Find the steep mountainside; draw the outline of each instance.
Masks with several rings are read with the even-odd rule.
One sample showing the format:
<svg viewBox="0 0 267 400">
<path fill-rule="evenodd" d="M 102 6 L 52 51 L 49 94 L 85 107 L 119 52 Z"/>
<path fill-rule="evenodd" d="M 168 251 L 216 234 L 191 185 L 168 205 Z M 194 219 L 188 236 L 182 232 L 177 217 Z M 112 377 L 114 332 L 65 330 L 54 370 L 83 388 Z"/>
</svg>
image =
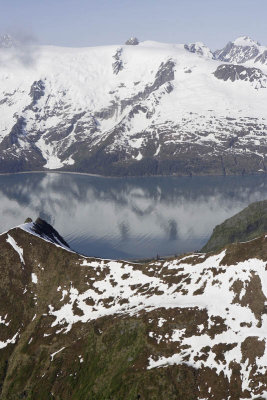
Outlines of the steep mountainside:
<svg viewBox="0 0 267 400">
<path fill-rule="evenodd" d="M 267 200 L 263 201 L 257 202 L 251 204 L 243 210 L 214 228 L 212 235 L 207 244 L 202 249 L 204 252 L 217 251 L 228 244 L 236 242 L 252 240 L 252 239 L 256 238 L 267 231 Z"/>
<path fill-rule="evenodd" d="M 267 147 L 266 134 L 267 71 L 266 48 L 245 37 L 229 43 L 223 50 L 213 53 L 201 42 L 186 45 L 168 44 L 147 41 L 139 43 L 136 38 L 132 38 L 124 45 L 89 48 L 63 48 L 48 46 L 23 46 L 13 41 L 8 35 L 0 39 L 0 110 L 1 114 L 0 135 L 0 172 L 7 172 L 27 170 L 60 169 L 114 175 L 177 174 L 185 175 L 198 174 L 237 174 L 265 172 Z"/>
<path fill-rule="evenodd" d="M 237 38 L 234 42 L 230 42 L 221 50 L 215 51 L 214 56 L 217 59 L 228 62 L 233 63 L 244 63 L 250 61 L 257 63 L 263 64 L 267 65 L 267 48 L 259 43 L 253 40 L 247 36 Z"/>
<path fill-rule="evenodd" d="M 218 253 L 192 254 L 178 258 L 141 264 L 88 258 L 72 252 L 68 248 L 58 245 L 62 240 L 51 227 L 39 220 L 36 224 L 29 222 L 0 236 L 0 400 L 25 399 L 30 400 L 65 399 L 97 400 L 110 399 L 116 400 L 191 399 L 263 399 L 267 397 L 267 352 L 266 343 L 267 321 L 266 299 L 267 293 L 267 239 L 265 235 L 251 242 L 231 245 Z"/>
</svg>

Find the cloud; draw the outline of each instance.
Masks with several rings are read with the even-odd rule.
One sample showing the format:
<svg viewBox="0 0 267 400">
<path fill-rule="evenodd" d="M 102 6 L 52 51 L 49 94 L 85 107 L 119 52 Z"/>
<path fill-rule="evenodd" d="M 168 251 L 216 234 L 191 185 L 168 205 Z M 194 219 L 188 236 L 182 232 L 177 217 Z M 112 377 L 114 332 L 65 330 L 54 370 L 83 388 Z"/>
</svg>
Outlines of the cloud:
<svg viewBox="0 0 267 400">
<path fill-rule="evenodd" d="M 21 64 L 25 67 L 29 67 L 35 64 L 36 60 L 38 56 L 38 41 L 36 36 L 32 33 L 22 30 L 13 30 L 15 29 L 9 31 L 9 33 L 0 35 L 0 46 L 6 54 L 0 54 L 0 64 L 12 62 L 17 62 Z"/>
</svg>

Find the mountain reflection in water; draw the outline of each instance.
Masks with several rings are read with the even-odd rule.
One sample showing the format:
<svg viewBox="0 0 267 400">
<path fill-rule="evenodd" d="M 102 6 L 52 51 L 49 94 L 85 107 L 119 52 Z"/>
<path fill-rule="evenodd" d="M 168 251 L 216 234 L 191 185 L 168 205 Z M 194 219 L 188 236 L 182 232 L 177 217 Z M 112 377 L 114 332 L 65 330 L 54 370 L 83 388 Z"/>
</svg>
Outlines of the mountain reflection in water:
<svg viewBox="0 0 267 400">
<path fill-rule="evenodd" d="M 110 258 L 134 259 L 177 254 L 200 249 L 207 240 L 215 226 L 236 213 L 252 202 L 267 198 L 267 178 L 263 176 L 223 177 L 157 177 L 135 178 L 104 178 L 73 174 L 47 173 L 31 173 L 27 174 L 6 175 L 0 176 L 0 208 L 1 212 L 0 227 L 1 232 L 21 223 L 29 216 L 34 219 L 39 215 L 52 224 L 69 243 L 73 249 L 86 255 Z"/>
</svg>

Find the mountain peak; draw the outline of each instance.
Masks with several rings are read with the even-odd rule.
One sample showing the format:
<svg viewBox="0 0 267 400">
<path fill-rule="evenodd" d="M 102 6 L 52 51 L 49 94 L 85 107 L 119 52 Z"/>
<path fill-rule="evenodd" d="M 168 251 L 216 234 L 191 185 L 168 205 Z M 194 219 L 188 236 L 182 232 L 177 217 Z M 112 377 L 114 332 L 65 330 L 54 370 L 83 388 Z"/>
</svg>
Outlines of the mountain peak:
<svg viewBox="0 0 267 400">
<path fill-rule="evenodd" d="M 127 45 L 137 45 L 139 44 L 139 40 L 135 37 L 132 37 L 128 39 L 125 43 Z"/>
<path fill-rule="evenodd" d="M 248 36 L 239 36 L 236 40 L 232 42 L 230 41 L 223 49 L 215 51 L 214 54 L 216 59 L 227 62 L 240 64 L 254 59 L 259 56 L 261 51 L 260 44 L 252 39 Z"/>
<path fill-rule="evenodd" d="M 209 58 L 213 58 L 213 54 L 209 48 L 202 42 L 196 42 L 194 43 L 186 44 L 185 43 L 184 48 L 190 52 L 195 53 L 199 55 L 204 56 Z"/>
<path fill-rule="evenodd" d="M 27 218 L 24 224 L 20 226 L 20 228 L 27 232 L 44 239 L 55 244 L 68 249 L 69 245 L 68 244 L 60 234 L 48 223 L 44 220 L 39 217 L 38 217 L 35 222 L 32 222 L 31 218 Z"/>
<path fill-rule="evenodd" d="M 251 38 L 248 36 L 241 36 L 236 39 L 235 40 L 233 43 L 235 46 L 240 46 L 244 47 L 251 46 L 260 46 L 260 43 L 255 41 Z"/>
</svg>

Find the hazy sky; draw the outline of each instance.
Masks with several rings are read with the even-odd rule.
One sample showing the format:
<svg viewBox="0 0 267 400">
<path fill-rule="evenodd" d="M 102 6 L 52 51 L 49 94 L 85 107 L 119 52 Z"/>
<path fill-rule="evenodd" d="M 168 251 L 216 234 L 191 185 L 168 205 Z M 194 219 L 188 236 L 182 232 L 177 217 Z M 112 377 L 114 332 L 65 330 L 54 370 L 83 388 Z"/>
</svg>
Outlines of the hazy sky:
<svg viewBox="0 0 267 400">
<path fill-rule="evenodd" d="M 0 0 L 0 32 L 18 32 L 35 36 L 40 44 L 51 44 L 67 46 L 86 46 L 124 43 L 127 38 L 133 35 L 142 40 L 153 40 L 165 42 L 182 43 L 197 41 L 203 41 L 212 49 L 221 48 L 229 41 L 246 34 L 267 45 L 267 30 L 266 26 L 267 0 L 127 0 Z"/>
</svg>

